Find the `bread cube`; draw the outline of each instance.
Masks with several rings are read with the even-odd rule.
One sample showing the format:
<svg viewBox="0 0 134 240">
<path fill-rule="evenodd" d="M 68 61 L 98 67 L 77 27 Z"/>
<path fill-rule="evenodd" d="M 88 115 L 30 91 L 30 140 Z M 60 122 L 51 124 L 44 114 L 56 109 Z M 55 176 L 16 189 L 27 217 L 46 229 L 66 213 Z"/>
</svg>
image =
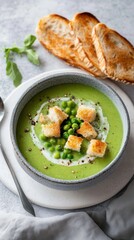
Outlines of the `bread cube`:
<svg viewBox="0 0 134 240">
<path fill-rule="evenodd" d="M 65 145 L 65 148 L 70 149 L 76 151 L 78 151 L 79 153 L 83 139 L 81 137 L 73 136 L 75 135 L 70 135 L 68 138 L 68 139 Z"/>
<path fill-rule="evenodd" d="M 103 157 L 105 153 L 107 146 L 107 144 L 106 143 L 99 140 L 93 139 L 90 141 L 89 147 L 88 145 L 87 155 L 95 157 Z"/>
<path fill-rule="evenodd" d="M 80 105 L 77 111 L 77 113 L 76 117 L 80 118 L 81 120 L 89 122 L 93 122 L 95 120 L 96 116 L 96 110 L 95 109 L 85 105 Z"/>
<path fill-rule="evenodd" d="M 42 124 L 45 124 L 50 122 L 50 120 L 48 116 L 46 115 L 42 115 L 44 114 L 40 113 L 38 121 Z"/>
<path fill-rule="evenodd" d="M 42 125 L 42 130 L 43 134 L 47 137 L 53 137 L 57 138 L 60 137 L 60 124 L 57 122 L 52 122 L 54 123 L 45 124 L 47 125 Z"/>
<path fill-rule="evenodd" d="M 61 124 L 66 118 L 67 120 L 68 115 L 66 113 L 61 110 L 62 109 L 57 106 L 55 106 L 50 108 L 49 107 L 49 112 L 48 116 L 52 122 L 59 122 Z"/>
<path fill-rule="evenodd" d="M 91 124 L 87 122 L 83 122 L 81 125 L 81 126 L 77 131 L 77 133 L 82 135 L 84 137 L 89 140 L 96 137 L 97 135 L 97 133 L 94 128 Z"/>
</svg>

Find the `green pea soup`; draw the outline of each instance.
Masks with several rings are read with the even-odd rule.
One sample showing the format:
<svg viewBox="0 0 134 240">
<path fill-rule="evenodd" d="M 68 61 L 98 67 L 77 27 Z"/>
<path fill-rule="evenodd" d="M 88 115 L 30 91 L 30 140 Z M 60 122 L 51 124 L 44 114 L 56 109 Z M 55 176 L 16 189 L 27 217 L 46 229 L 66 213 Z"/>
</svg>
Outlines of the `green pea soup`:
<svg viewBox="0 0 134 240">
<path fill-rule="evenodd" d="M 58 179 L 66 180 L 70 180 L 83 179 L 94 175 L 98 173 L 102 170 L 115 158 L 119 151 L 122 142 L 123 134 L 123 127 L 121 118 L 119 113 L 116 107 L 110 99 L 104 94 L 98 90 L 92 87 L 80 84 L 62 84 L 44 90 L 35 96 L 26 104 L 21 113 L 17 125 L 17 141 L 20 151 L 29 164 L 37 170 L 42 173 L 48 176 Z M 32 120 L 36 115 L 38 111 L 43 103 L 57 97 L 61 98 L 67 96 L 73 97 L 72 96 L 76 99 L 81 99 L 85 101 L 91 101 L 95 103 L 100 105 L 102 109 L 104 117 L 108 117 L 107 118 L 109 125 L 109 131 L 107 136 L 106 141 L 108 145 L 107 150 L 103 158 L 97 158 L 92 162 L 86 163 L 81 165 L 69 166 L 62 165 L 53 163 L 45 157 L 42 153 L 41 149 L 36 146 L 31 136 L 31 124 L 36 124 Z M 36 133 L 39 137 L 41 130 L 37 123 Z M 44 108 L 42 113 L 47 114 L 49 108 Z M 77 153 L 75 155 L 77 160 L 81 153 Z M 51 151 L 54 151 L 53 145 L 51 145 Z M 43 144 L 49 144 L 49 142 Z M 56 151 L 54 154 L 56 155 Z M 64 141 L 63 139 L 60 140 Z"/>
</svg>

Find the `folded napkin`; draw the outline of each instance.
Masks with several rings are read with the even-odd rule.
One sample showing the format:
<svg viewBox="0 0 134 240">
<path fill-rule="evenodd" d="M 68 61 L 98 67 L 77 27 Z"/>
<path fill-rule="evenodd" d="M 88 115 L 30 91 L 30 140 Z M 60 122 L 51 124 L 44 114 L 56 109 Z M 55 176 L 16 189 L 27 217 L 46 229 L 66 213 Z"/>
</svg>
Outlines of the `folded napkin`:
<svg viewBox="0 0 134 240">
<path fill-rule="evenodd" d="M 70 213 L 62 216 L 46 218 L 44 219 L 29 217 L 27 217 L 15 214 L 8 214 L 0 213 L 1 214 L 0 221 L 0 240 L 56 240 L 88 240 L 92 239 L 99 240 L 110 240 L 95 223 L 88 215 L 87 213 L 82 212 L 80 213 Z"/>
<path fill-rule="evenodd" d="M 67 214 L 60 216 L 45 218 L 31 217 L 12 213 L 8 213 L 0 212 L 0 240 L 134 240 L 134 179 L 124 190 L 106 204 L 101 204 L 94 208 L 93 207 L 81 212 L 75 212 Z"/>
</svg>

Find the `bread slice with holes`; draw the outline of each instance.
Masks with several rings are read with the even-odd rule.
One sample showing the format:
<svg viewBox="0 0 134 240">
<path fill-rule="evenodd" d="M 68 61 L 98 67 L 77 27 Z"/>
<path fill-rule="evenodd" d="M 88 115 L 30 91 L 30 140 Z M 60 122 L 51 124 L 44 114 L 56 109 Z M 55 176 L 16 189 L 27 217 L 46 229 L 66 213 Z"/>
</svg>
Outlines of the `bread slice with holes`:
<svg viewBox="0 0 134 240">
<path fill-rule="evenodd" d="M 88 63 L 89 61 L 82 47 L 78 46 L 81 45 L 78 43 L 75 47 L 75 42 L 76 40 L 74 32 L 71 27 L 70 22 L 69 20 L 61 16 L 55 14 L 51 14 L 42 18 L 39 22 L 36 31 L 37 37 L 41 44 L 52 53 L 58 57 L 64 60 L 70 64 L 77 67 L 84 69 L 90 73 L 91 75 L 95 76 L 95 71 L 90 67 Z M 83 56 L 83 57 L 81 61 L 81 56 Z"/>
<path fill-rule="evenodd" d="M 92 36 L 93 41 L 96 51 L 101 71 L 103 72 L 109 77 L 113 79 L 128 83 L 133 83 L 134 85 L 134 49 L 131 43 L 118 33 L 115 31 L 109 28 L 104 24 L 103 23 L 99 23 L 93 27 Z"/>
<path fill-rule="evenodd" d="M 75 34 L 77 40 L 75 42 L 76 48 L 78 44 L 78 48 L 80 55 L 81 60 L 84 61 L 85 56 L 87 56 L 86 60 L 85 58 L 85 63 L 86 65 L 95 76 L 98 77 L 105 78 L 106 76 L 100 69 L 98 60 L 94 46 L 92 38 L 92 30 L 95 25 L 99 23 L 99 21 L 95 16 L 90 13 L 86 12 L 82 12 L 84 13 L 79 13 L 75 15 L 72 21 L 70 21 L 70 23 Z M 84 50 L 85 54 L 84 56 L 82 51 L 81 53 L 81 48 Z"/>
</svg>

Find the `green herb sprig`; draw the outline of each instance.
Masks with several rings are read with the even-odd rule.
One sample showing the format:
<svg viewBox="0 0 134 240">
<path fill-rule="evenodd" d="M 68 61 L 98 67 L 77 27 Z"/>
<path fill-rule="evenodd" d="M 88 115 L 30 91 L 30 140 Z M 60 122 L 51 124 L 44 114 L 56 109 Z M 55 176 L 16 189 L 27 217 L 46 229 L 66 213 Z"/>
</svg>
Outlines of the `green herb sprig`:
<svg viewBox="0 0 134 240">
<path fill-rule="evenodd" d="M 13 57 L 12 53 L 16 53 L 20 55 L 25 54 L 30 62 L 36 65 L 38 65 L 40 64 L 38 55 L 32 45 L 33 45 L 36 39 L 37 38 L 33 35 L 29 35 L 29 36 L 25 38 L 23 45 L 24 46 L 20 48 L 16 46 L 15 46 L 11 48 L 5 48 L 4 50 L 6 61 L 6 75 L 10 77 L 13 81 L 14 85 L 17 87 L 19 85 L 20 85 L 22 79 L 22 75 L 18 68 L 17 64 L 13 61 Z"/>
</svg>

